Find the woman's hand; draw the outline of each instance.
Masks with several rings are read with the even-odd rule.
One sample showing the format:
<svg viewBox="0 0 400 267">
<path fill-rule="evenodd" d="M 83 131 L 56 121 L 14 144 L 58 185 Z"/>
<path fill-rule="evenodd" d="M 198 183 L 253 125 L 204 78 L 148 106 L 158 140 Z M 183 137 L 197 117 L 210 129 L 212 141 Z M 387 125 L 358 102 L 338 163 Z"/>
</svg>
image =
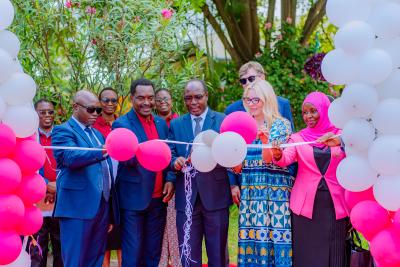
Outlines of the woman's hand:
<svg viewBox="0 0 400 267">
<path fill-rule="evenodd" d="M 330 147 L 340 146 L 341 145 L 341 141 L 340 137 L 331 132 L 328 132 L 316 140 L 317 143 L 320 143 Z"/>
<path fill-rule="evenodd" d="M 233 186 L 231 186 L 231 192 L 233 201 L 238 207 L 240 203 L 240 191 L 239 186 L 235 185 Z"/>
<path fill-rule="evenodd" d="M 271 148 L 273 158 L 277 161 L 281 159 L 282 157 L 282 148 L 280 147 L 280 143 L 277 141 L 273 141 L 272 144 L 272 150 Z"/>
<path fill-rule="evenodd" d="M 265 125 L 262 125 L 258 130 L 257 137 L 258 135 L 258 137 L 262 142 L 264 144 L 268 143 L 269 132 L 267 128 L 266 129 Z"/>
</svg>

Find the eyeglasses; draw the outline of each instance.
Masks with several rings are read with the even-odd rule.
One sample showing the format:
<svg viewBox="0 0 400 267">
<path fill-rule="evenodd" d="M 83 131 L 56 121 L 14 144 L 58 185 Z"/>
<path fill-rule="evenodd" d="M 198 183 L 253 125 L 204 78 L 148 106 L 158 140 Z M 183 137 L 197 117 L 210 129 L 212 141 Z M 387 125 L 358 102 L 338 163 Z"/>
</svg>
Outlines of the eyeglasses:
<svg viewBox="0 0 400 267">
<path fill-rule="evenodd" d="M 251 83 L 255 81 L 256 77 L 256 76 L 253 75 L 246 78 L 243 78 L 239 79 L 239 80 L 242 85 L 246 85 L 247 83 L 247 81 Z"/>
<path fill-rule="evenodd" d="M 243 97 L 243 101 L 248 105 L 253 104 L 255 105 L 259 103 L 261 99 L 257 97 L 253 98 L 245 97 Z"/>
<path fill-rule="evenodd" d="M 204 94 L 200 94 L 198 95 L 188 96 L 184 96 L 184 100 L 185 102 L 189 102 L 193 101 L 193 99 L 197 101 L 198 101 L 202 100 L 205 95 Z"/>
<path fill-rule="evenodd" d="M 108 104 L 110 103 L 115 104 L 117 103 L 117 98 L 111 98 L 103 97 L 102 99 L 101 97 L 101 102 Z"/>
<path fill-rule="evenodd" d="M 98 114 L 100 114 L 102 112 L 102 108 L 100 107 L 88 107 L 83 105 L 79 103 L 75 103 L 78 105 L 84 108 L 85 108 L 87 113 L 92 114 L 95 112 Z"/>
<path fill-rule="evenodd" d="M 39 115 L 43 116 L 48 115 L 54 115 L 55 111 L 53 110 L 38 110 L 36 111 L 40 114 Z"/>
<path fill-rule="evenodd" d="M 163 98 L 157 98 L 154 100 L 158 103 L 162 103 L 165 102 L 166 103 L 171 100 L 171 98 L 165 97 Z"/>
</svg>

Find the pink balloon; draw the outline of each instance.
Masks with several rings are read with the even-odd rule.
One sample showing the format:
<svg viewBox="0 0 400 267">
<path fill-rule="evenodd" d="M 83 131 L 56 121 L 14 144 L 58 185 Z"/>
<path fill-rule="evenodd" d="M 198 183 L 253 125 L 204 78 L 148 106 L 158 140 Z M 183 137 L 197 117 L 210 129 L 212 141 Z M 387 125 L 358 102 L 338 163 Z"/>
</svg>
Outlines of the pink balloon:
<svg viewBox="0 0 400 267">
<path fill-rule="evenodd" d="M 46 157 L 46 153 L 42 146 L 38 142 L 30 140 L 26 140 L 18 143 L 13 155 L 13 158 L 21 168 L 22 173 L 29 174 L 33 173 L 39 170 L 44 164 Z"/>
<path fill-rule="evenodd" d="M 0 231 L 0 265 L 5 265 L 11 263 L 15 261 L 19 255 L 22 249 L 22 242 L 20 237 L 16 232 L 6 231 Z"/>
<path fill-rule="evenodd" d="M 23 138 L 17 138 L 17 142 L 20 142 L 28 140 L 34 141 L 38 141 L 38 138 L 37 133 L 35 133 L 30 136 Z"/>
<path fill-rule="evenodd" d="M 352 224 L 355 229 L 362 233 L 365 238 L 370 241 L 377 233 L 390 226 L 391 222 L 388 212 L 375 201 L 367 200 L 368 201 L 363 201 L 354 206 L 350 214 L 350 219 Z"/>
<path fill-rule="evenodd" d="M 22 176 L 20 168 L 17 163 L 10 159 L 6 158 L 1 158 L 0 161 L 0 194 L 6 194 L 14 192 L 20 184 Z"/>
<path fill-rule="evenodd" d="M 154 172 L 161 171 L 167 167 L 170 163 L 171 159 L 171 152 L 169 147 L 166 143 L 159 141 L 154 140 L 150 140 L 140 144 L 138 150 L 136 154 L 137 159 L 142 166 L 147 169 Z"/>
<path fill-rule="evenodd" d="M 119 128 L 110 132 L 106 139 L 105 145 L 108 153 L 113 159 L 120 161 L 125 161 L 130 159 L 135 156 L 139 146 L 138 140 L 136 136 L 133 132 L 128 129 L 124 128 Z"/>
<path fill-rule="evenodd" d="M 47 187 L 43 177 L 41 175 L 34 173 L 36 174 L 27 175 L 23 177 L 20 185 L 16 192 L 20 197 L 25 205 L 28 206 L 38 202 L 45 197 Z"/>
<path fill-rule="evenodd" d="M 375 199 L 373 193 L 373 189 L 372 187 L 364 191 L 358 192 L 353 192 L 346 190 L 345 191 L 345 199 L 347 206 L 349 209 L 350 210 L 357 204 L 362 201 L 369 200 L 375 201 Z"/>
<path fill-rule="evenodd" d="M 23 220 L 17 226 L 17 231 L 20 235 L 29 236 L 27 235 L 32 235 L 38 232 L 42 225 L 43 221 L 43 217 L 41 211 L 41 210 L 34 206 L 26 206 L 25 208 L 25 212 Z"/>
<path fill-rule="evenodd" d="M 394 214 L 393 219 L 393 225 L 396 231 L 400 234 L 400 210 L 399 210 Z"/>
<path fill-rule="evenodd" d="M 0 153 L 0 158 L 5 157 L 11 153 L 14 149 L 16 145 L 16 137 L 12 129 L 5 124 L 1 123 L 0 124 L 0 148 L 1 146 Z"/>
<path fill-rule="evenodd" d="M 9 230 L 14 230 L 19 223 L 21 222 L 24 217 L 25 211 L 25 207 L 22 201 L 18 196 L 14 195 L 0 195 L 0 231 Z"/>
<path fill-rule="evenodd" d="M 376 235 L 370 242 L 370 247 L 371 253 L 374 258 L 379 264 L 380 267 L 389 267 L 400 266 L 400 235 L 391 227 L 386 229 L 385 229 L 378 233 Z"/>
<path fill-rule="evenodd" d="M 220 130 L 221 133 L 229 131 L 235 132 L 239 134 L 243 137 L 247 144 L 250 144 L 256 139 L 258 130 L 257 124 L 255 120 L 249 113 L 241 111 L 237 111 L 232 113 L 225 117 L 221 125 Z"/>
</svg>

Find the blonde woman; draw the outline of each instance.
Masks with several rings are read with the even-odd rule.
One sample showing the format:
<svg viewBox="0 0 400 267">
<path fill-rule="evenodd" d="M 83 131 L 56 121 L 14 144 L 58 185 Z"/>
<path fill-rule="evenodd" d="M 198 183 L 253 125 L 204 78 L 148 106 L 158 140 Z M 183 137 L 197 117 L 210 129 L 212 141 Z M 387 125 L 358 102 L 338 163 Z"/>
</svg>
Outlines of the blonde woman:
<svg viewBox="0 0 400 267">
<path fill-rule="evenodd" d="M 289 200 L 293 179 L 286 168 L 281 168 L 272 163 L 272 153 L 267 155 L 258 149 L 249 149 L 246 158 L 241 166 L 235 170 L 240 172 L 239 185 L 231 187 L 234 202 L 239 205 L 239 241 L 238 266 L 252 266 L 285 267 L 292 266 L 292 248 L 291 225 L 289 205 Z M 265 144 L 275 141 L 286 142 L 291 133 L 290 122 L 281 116 L 278 110 L 277 98 L 271 85 L 267 82 L 260 79 L 244 89 L 243 102 L 246 111 L 252 115 L 257 122 L 259 131 L 257 139 L 252 144 Z"/>
</svg>

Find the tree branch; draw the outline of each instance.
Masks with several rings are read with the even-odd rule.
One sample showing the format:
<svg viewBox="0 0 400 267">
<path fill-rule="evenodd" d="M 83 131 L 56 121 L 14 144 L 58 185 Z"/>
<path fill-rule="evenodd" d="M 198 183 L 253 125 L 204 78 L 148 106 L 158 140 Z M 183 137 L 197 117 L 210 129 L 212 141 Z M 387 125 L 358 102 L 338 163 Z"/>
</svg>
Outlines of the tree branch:
<svg viewBox="0 0 400 267">
<path fill-rule="evenodd" d="M 268 52 L 271 48 L 271 31 L 273 27 L 274 23 L 275 14 L 276 0 L 269 0 L 268 3 L 268 7 L 266 23 L 268 23 L 271 25 L 270 29 L 268 29 L 264 27 L 265 43 L 264 49 Z"/>
<path fill-rule="evenodd" d="M 318 0 L 310 9 L 304 26 L 300 40 L 300 42 L 303 46 L 307 44 L 310 37 L 318 25 L 322 20 L 326 13 L 326 6 L 327 0 Z"/>
</svg>

